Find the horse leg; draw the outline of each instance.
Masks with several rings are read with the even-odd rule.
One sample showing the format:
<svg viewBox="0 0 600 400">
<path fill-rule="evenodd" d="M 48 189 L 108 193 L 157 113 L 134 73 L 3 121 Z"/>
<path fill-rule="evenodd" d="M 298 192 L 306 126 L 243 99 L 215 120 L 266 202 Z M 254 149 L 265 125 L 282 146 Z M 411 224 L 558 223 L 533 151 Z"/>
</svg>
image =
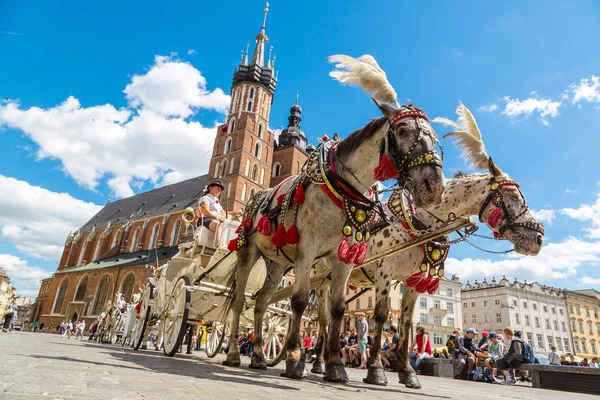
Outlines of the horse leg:
<svg viewBox="0 0 600 400">
<path fill-rule="evenodd" d="M 282 275 L 286 268 L 286 266 L 265 259 L 267 270 L 267 276 L 262 287 L 257 293 L 254 311 L 254 332 L 253 351 L 249 368 L 266 370 L 267 368 L 264 352 L 263 343 L 263 322 L 265 313 L 272 295 L 277 288 L 281 281 Z"/>
<path fill-rule="evenodd" d="M 404 383 L 407 388 L 421 389 L 421 385 L 415 372 L 410 365 L 409 360 L 410 351 L 409 347 L 410 334 L 412 330 L 412 319 L 415 304 L 420 294 L 413 288 L 405 288 L 402 299 L 402 306 L 399 327 L 399 341 L 397 354 L 401 370 L 398 372 L 399 383 Z"/>
<path fill-rule="evenodd" d="M 301 266 L 295 268 L 295 273 L 294 292 L 291 299 L 292 317 L 289 331 L 286 340 L 285 349 L 287 353 L 286 358 L 286 372 L 280 374 L 281 376 L 294 379 L 308 378 L 308 371 L 305 370 L 305 359 L 301 356 L 300 341 L 301 318 L 309 302 L 310 282 L 310 266 L 305 263 L 296 263 Z"/>
<path fill-rule="evenodd" d="M 245 290 L 249 275 L 254 265 L 260 256 L 259 251 L 255 244 L 251 242 L 248 248 L 243 248 L 238 251 L 238 261 L 234 271 L 235 275 L 235 286 L 230 305 L 232 316 L 231 329 L 229 339 L 230 348 L 225 361 L 222 362 L 223 365 L 232 366 L 240 366 L 241 362 L 238 341 L 238 337 L 240 316 L 243 311 L 245 300 Z"/>
<path fill-rule="evenodd" d="M 325 345 L 328 339 L 327 329 L 328 325 L 328 299 L 329 287 L 327 284 L 323 284 L 317 291 L 318 309 L 319 333 L 316 345 L 314 351 L 316 357 L 310 372 L 322 374 L 325 373 Z"/>
<path fill-rule="evenodd" d="M 353 266 L 336 261 L 332 265 L 329 308 L 331 317 L 330 324 L 330 330 L 327 345 L 327 350 L 326 373 L 323 379 L 332 382 L 340 382 L 344 383 L 348 382 L 348 377 L 341 359 L 340 354 L 339 340 L 342 322 L 345 309 L 345 294 L 347 282 Z"/>
<path fill-rule="evenodd" d="M 364 382 L 383 386 L 387 385 L 387 380 L 381 360 L 381 343 L 383 327 L 388 318 L 388 300 L 390 288 L 390 280 L 388 271 L 384 271 L 380 266 L 376 280 L 376 301 L 374 313 L 375 327 L 375 336 L 370 349 L 370 357 L 368 361 L 368 370 L 367 377 L 363 379 Z"/>
</svg>

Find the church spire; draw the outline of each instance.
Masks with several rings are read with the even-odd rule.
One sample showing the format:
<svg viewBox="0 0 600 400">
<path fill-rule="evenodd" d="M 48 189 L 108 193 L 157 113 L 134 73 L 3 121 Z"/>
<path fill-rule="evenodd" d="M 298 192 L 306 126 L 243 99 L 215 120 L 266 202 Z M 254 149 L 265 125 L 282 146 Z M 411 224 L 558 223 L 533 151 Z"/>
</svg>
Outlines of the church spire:
<svg viewBox="0 0 600 400">
<path fill-rule="evenodd" d="M 251 65 L 256 65 L 260 67 L 264 67 L 265 49 L 265 45 L 268 41 L 268 38 L 266 34 L 266 22 L 268 11 L 269 5 L 267 1 L 264 11 L 264 17 L 262 26 L 260 32 L 256 36 L 256 46 L 252 58 Z"/>
</svg>

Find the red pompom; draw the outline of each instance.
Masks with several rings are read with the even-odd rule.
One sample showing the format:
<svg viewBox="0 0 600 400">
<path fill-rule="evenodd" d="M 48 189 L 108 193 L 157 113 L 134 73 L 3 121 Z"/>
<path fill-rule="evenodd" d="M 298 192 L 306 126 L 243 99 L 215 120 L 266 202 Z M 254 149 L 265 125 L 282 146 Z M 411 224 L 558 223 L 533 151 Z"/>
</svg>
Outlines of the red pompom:
<svg viewBox="0 0 600 400">
<path fill-rule="evenodd" d="M 427 276 L 427 278 L 423 279 L 419 282 L 415 288 L 417 292 L 421 293 L 425 293 L 428 289 L 431 282 L 433 280 L 431 276 Z"/>
<path fill-rule="evenodd" d="M 242 222 L 242 227 L 245 228 L 246 228 L 246 227 L 251 221 L 251 216 L 249 216 L 245 218 Z"/>
<path fill-rule="evenodd" d="M 278 204 L 281 203 L 285 195 L 286 194 L 282 194 L 277 197 L 277 202 Z"/>
<path fill-rule="evenodd" d="M 284 247 L 286 244 L 285 238 L 286 232 L 285 227 L 281 224 L 280 224 L 277 229 L 275 233 L 271 239 L 272 244 L 279 248 Z"/>
<path fill-rule="evenodd" d="M 270 220 L 266 214 L 262 214 L 264 215 L 259 219 L 259 221 L 257 224 L 257 231 L 263 235 L 267 236 L 271 235 L 272 232 Z"/>
<path fill-rule="evenodd" d="M 357 243 L 353 243 L 349 248 L 347 254 L 347 256 L 344 262 L 347 264 L 355 264 L 356 257 L 357 257 L 359 249 L 359 244 Z"/>
<path fill-rule="evenodd" d="M 287 244 L 294 245 L 298 243 L 299 238 L 297 229 L 295 224 L 294 223 L 287 231 L 285 235 L 285 240 Z"/>
<path fill-rule="evenodd" d="M 492 211 L 488 218 L 488 222 L 492 228 L 496 227 L 500 218 L 501 214 L 501 209 L 497 207 L 494 211 Z"/>
<path fill-rule="evenodd" d="M 422 279 L 423 281 L 423 273 L 421 272 L 417 272 L 412 275 L 407 279 L 406 284 L 409 287 L 415 287 Z"/>
<path fill-rule="evenodd" d="M 433 278 L 427 290 L 427 293 L 431 295 L 433 295 L 438 289 L 440 285 L 440 279 L 438 278 Z"/>
<path fill-rule="evenodd" d="M 354 261 L 356 265 L 362 265 L 365 259 L 367 252 L 368 247 L 366 243 L 363 243 L 359 245 L 359 247 L 358 252 L 355 261 Z"/>
<path fill-rule="evenodd" d="M 329 137 L 325 134 L 324 133 L 322 140 L 324 142 L 325 142 L 329 141 Z"/>
<path fill-rule="evenodd" d="M 238 239 L 237 237 L 233 239 L 228 243 L 228 250 L 232 252 L 237 250 L 237 243 Z"/>
<path fill-rule="evenodd" d="M 303 204 L 305 200 L 304 188 L 303 185 L 299 185 L 294 195 L 293 202 L 295 204 Z"/>
<path fill-rule="evenodd" d="M 349 246 L 348 243 L 348 238 L 344 238 L 340 243 L 338 247 L 338 260 L 342 261 L 343 263 L 347 256 Z"/>
<path fill-rule="evenodd" d="M 398 174 L 397 170 L 389 159 L 385 153 L 381 158 L 379 165 L 373 171 L 375 180 L 382 182 L 397 176 Z"/>
</svg>

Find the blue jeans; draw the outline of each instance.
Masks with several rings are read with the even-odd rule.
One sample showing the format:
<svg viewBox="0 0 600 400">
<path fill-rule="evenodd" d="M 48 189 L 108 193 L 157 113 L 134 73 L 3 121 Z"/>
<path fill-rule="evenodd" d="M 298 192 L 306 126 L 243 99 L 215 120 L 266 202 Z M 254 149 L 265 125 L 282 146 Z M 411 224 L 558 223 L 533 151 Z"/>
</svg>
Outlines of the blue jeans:
<svg viewBox="0 0 600 400">
<path fill-rule="evenodd" d="M 418 371 L 422 360 L 432 357 L 427 353 L 422 353 L 420 357 L 417 358 L 417 354 L 418 353 L 414 352 L 409 356 L 409 361 L 411 366 L 413 370 Z"/>
</svg>

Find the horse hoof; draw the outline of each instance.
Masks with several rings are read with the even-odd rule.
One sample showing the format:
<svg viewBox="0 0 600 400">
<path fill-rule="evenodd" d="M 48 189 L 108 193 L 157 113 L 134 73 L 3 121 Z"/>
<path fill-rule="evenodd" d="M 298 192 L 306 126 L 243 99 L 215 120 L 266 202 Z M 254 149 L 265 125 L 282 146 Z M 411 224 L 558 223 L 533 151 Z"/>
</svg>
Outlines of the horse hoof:
<svg viewBox="0 0 600 400">
<path fill-rule="evenodd" d="M 255 360 L 254 357 L 251 361 L 251 362 L 248 367 L 251 369 L 261 370 L 265 370 L 267 369 L 267 365 L 265 360 Z"/>
<path fill-rule="evenodd" d="M 340 383 L 346 383 L 349 381 L 348 376 L 343 365 L 341 364 L 335 364 L 333 365 L 326 365 L 326 372 L 323 378 L 324 381 Z"/>
<path fill-rule="evenodd" d="M 404 384 L 405 384 L 405 387 L 415 389 L 421 389 L 421 385 L 419 381 L 415 372 L 411 371 L 412 372 L 400 372 L 399 375 L 399 383 Z"/>
<path fill-rule="evenodd" d="M 320 374 L 324 374 L 325 372 L 325 363 L 323 362 L 319 362 L 315 361 L 313 364 L 313 366 L 310 371 L 310 372 Z"/>
<path fill-rule="evenodd" d="M 291 379 L 308 379 L 308 372 L 305 367 L 305 363 L 304 360 L 300 360 L 296 361 L 286 361 L 286 371 L 280 374 L 280 376 L 285 377 Z"/>
<path fill-rule="evenodd" d="M 237 359 L 227 359 L 221 363 L 223 364 L 221 365 L 227 366 L 238 367 L 241 365 L 241 361 L 238 357 Z"/>
<path fill-rule="evenodd" d="M 386 386 L 388 382 L 383 368 L 380 366 L 371 366 L 368 368 L 367 377 L 362 379 L 364 383 L 372 384 L 382 386 Z"/>
</svg>

